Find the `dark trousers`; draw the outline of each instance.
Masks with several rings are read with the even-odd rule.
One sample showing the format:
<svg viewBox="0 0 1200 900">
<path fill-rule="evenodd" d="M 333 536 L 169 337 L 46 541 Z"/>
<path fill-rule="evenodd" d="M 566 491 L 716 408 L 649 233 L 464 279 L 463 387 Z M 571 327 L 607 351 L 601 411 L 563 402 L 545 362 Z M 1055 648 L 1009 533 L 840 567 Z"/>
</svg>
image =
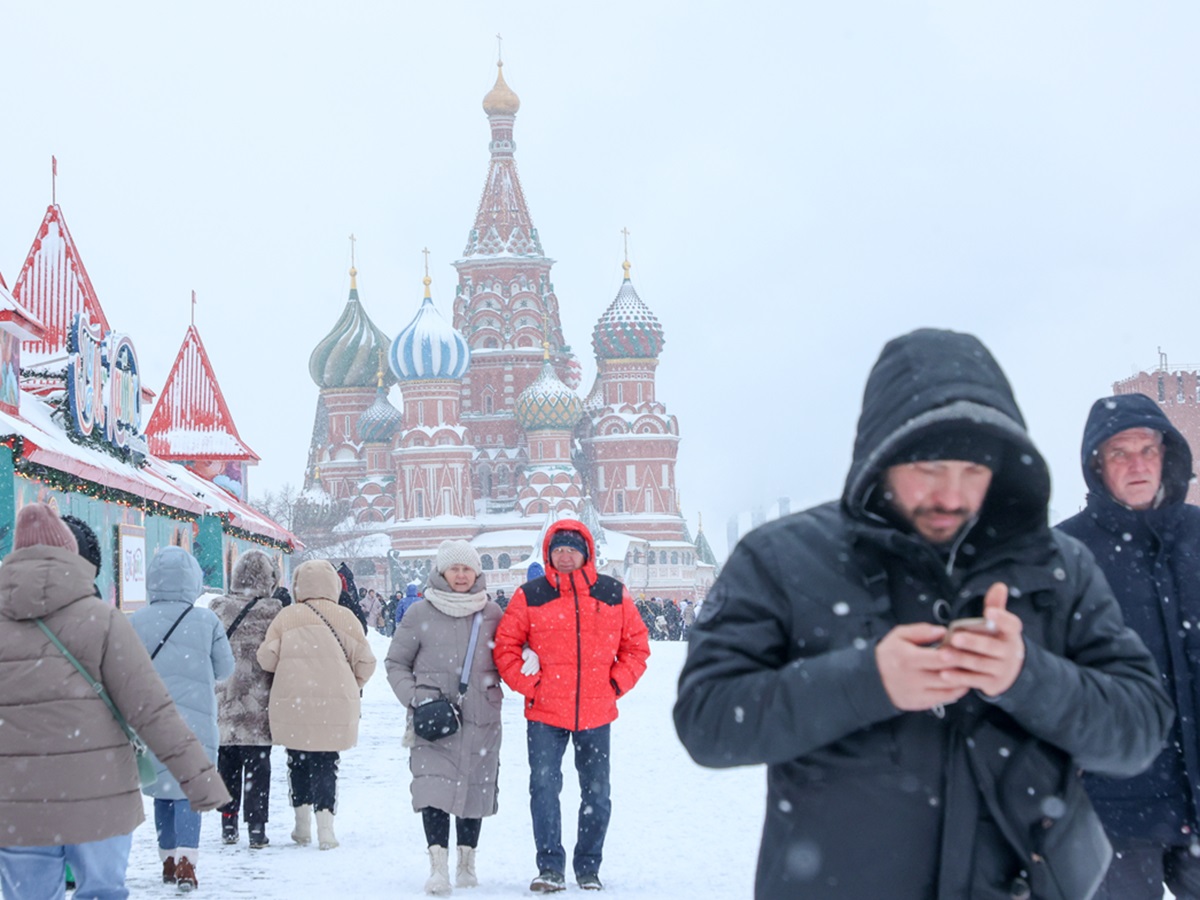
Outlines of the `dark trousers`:
<svg viewBox="0 0 1200 900">
<path fill-rule="evenodd" d="M 339 760 L 338 752 L 294 750 L 288 748 L 287 755 L 291 806 L 312 805 L 316 811 L 324 810 L 335 811 L 336 801 L 337 771 Z"/>
<path fill-rule="evenodd" d="M 1093 900 L 1160 900 L 1164 895 L 1164 883 L 1178 900 L 1200 900 L 1200 857 L 1194 856 L 1189 846 L 1165 846 L 1158 844 L 1137 842 L 1130 844 L 1114 844 L 1114 856 L 1104 880 Z"/>
<path fill-rule="evenodd" d="M 562 831 L 560 797 L 563 782 L 562 761 L 568 741 L 574 744 L 574 758 L 581 791 L 577 838 L 573 855 L 573 867 L 577 877 L 599 874 L 604 842 L 611 814 L 610 785 L 610 725 L 575 732 L 533 721 L 527 721 L 527 747 L 530 766 L 530 791 L 532 820 L 539 871 L 552 871 L 565 874 L 565 852 L 561 840 Z"/>
<path fill-rule="evenodd" d="M 271 745 L 229 745 L 219 747 L 217 765 L 218 771 L 232 797 L 232 801 L 219 809 L 221 813 L 237 816 L 240 808 L 243 813 L 243 821 L 249 824 L 264 824 L 268 822 L 268 814 L 271 768 Z"/>
<path fill-rule="evenodd" d="M 425 807 L 421 810 L 424 829 L 428 846 L 449 847 L 450 813 L 433 807 Z M 477 848 L 481 828 L 482 820 L 478 818 L 465 818 L 455 817 L 457 846 Z"/>
</svg>

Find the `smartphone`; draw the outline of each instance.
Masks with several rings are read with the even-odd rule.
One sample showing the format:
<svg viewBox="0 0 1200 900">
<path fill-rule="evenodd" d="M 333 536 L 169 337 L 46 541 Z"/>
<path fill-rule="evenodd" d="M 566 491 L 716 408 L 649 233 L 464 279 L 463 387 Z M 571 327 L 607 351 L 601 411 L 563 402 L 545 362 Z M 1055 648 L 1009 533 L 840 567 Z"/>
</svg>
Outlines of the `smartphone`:
<svg viewBox="0 0 1200 900">
<path fill-rule="evenodd" d="M 956 631 L 968 631 L 987 634 L 995 633 L 995 626 L 991 621 L 983 617 L 973 617 L 953 620 L 947 626 L 947 632 L 937 646 L 944 645 Z"/>
</svg>

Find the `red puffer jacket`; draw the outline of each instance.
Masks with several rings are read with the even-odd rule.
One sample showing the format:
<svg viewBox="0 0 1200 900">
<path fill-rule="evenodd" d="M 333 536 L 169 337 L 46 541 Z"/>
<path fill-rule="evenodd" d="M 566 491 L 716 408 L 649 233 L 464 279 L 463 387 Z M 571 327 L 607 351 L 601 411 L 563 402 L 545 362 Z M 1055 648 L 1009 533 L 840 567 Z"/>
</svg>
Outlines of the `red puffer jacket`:
<svg viewBox="0 0 1200 900">
<path fill-rule="evenodd" d="M 526 697 L 525 718 L 576 732 L 606 725 L 618 716 L 616 698 L 631 689 L 644 672 L 650 651 L 647 630 L 623 584 L 612 577 L 596 574 L 594 541 L 586 526 L 575 520 L 559 520 L 547 531 L 542 554 L 549 563 L 551 538 L 559 530 L 573 530 L 583 535 L 588 545 L 587 559 L 581 569 L 563 574 L 547 564 L 547 574 L 516 589 L 495 634 L 494 660 L 504 682 Z M 539 655 L 540 672 L 532 677 L 521 674 L 522 651 L 526 643 Z"/>
</svg>

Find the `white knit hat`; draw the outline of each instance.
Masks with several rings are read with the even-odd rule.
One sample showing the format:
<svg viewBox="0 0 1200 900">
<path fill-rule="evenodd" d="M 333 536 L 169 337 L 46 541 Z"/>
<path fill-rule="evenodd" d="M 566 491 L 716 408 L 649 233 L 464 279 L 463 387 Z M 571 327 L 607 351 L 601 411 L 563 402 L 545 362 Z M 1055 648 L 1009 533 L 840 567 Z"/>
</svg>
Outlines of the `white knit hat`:
<svg viewBox="0 0 1200 900">
<path fill-rule="evenodd" d="M 435 568 L 438 573 L 445 573 L 447 569 L 456 564 L 463 564 L 470 568 L 477 574 L 482 574 L 482 564 L 478 553 L 466 540 L 448 540 L 442 542 L 438 549 L 435 564 Z"/>
</svg>

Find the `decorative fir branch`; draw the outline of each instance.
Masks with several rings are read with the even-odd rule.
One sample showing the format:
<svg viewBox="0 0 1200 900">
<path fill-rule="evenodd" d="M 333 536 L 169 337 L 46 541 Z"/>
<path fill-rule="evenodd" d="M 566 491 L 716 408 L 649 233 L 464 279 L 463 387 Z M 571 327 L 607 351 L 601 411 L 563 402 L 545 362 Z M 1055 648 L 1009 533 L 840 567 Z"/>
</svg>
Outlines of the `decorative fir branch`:
<svg viewBox="0 0 1200 900">
<path fill-rule="evenodd" d="M 14 470 L 17 475 L 38 482 L 63 493 L 76 493 L 106 502 L 139 509 L 149 514 L 193 523 L 198 519 L 195 514 L 129 492 L 99 484 L 37 463 L 23 459 L 14 463 Z"/>
<path fill-rule="evenodd" d="M 47 401 L 51 408 L 51 416 L 62 428 L 68 439 L 77 445 L 87 447 L 105 453 L 134 468 L 143 468 L 149 464 L 145 456 L 128 446 L 118 447 L 105 439 L 101 427 L 94 428 L 90 435 L 84 436 L 77 431 L 70 410 L 66 392 L 50 397 Z"/>
</svg>

